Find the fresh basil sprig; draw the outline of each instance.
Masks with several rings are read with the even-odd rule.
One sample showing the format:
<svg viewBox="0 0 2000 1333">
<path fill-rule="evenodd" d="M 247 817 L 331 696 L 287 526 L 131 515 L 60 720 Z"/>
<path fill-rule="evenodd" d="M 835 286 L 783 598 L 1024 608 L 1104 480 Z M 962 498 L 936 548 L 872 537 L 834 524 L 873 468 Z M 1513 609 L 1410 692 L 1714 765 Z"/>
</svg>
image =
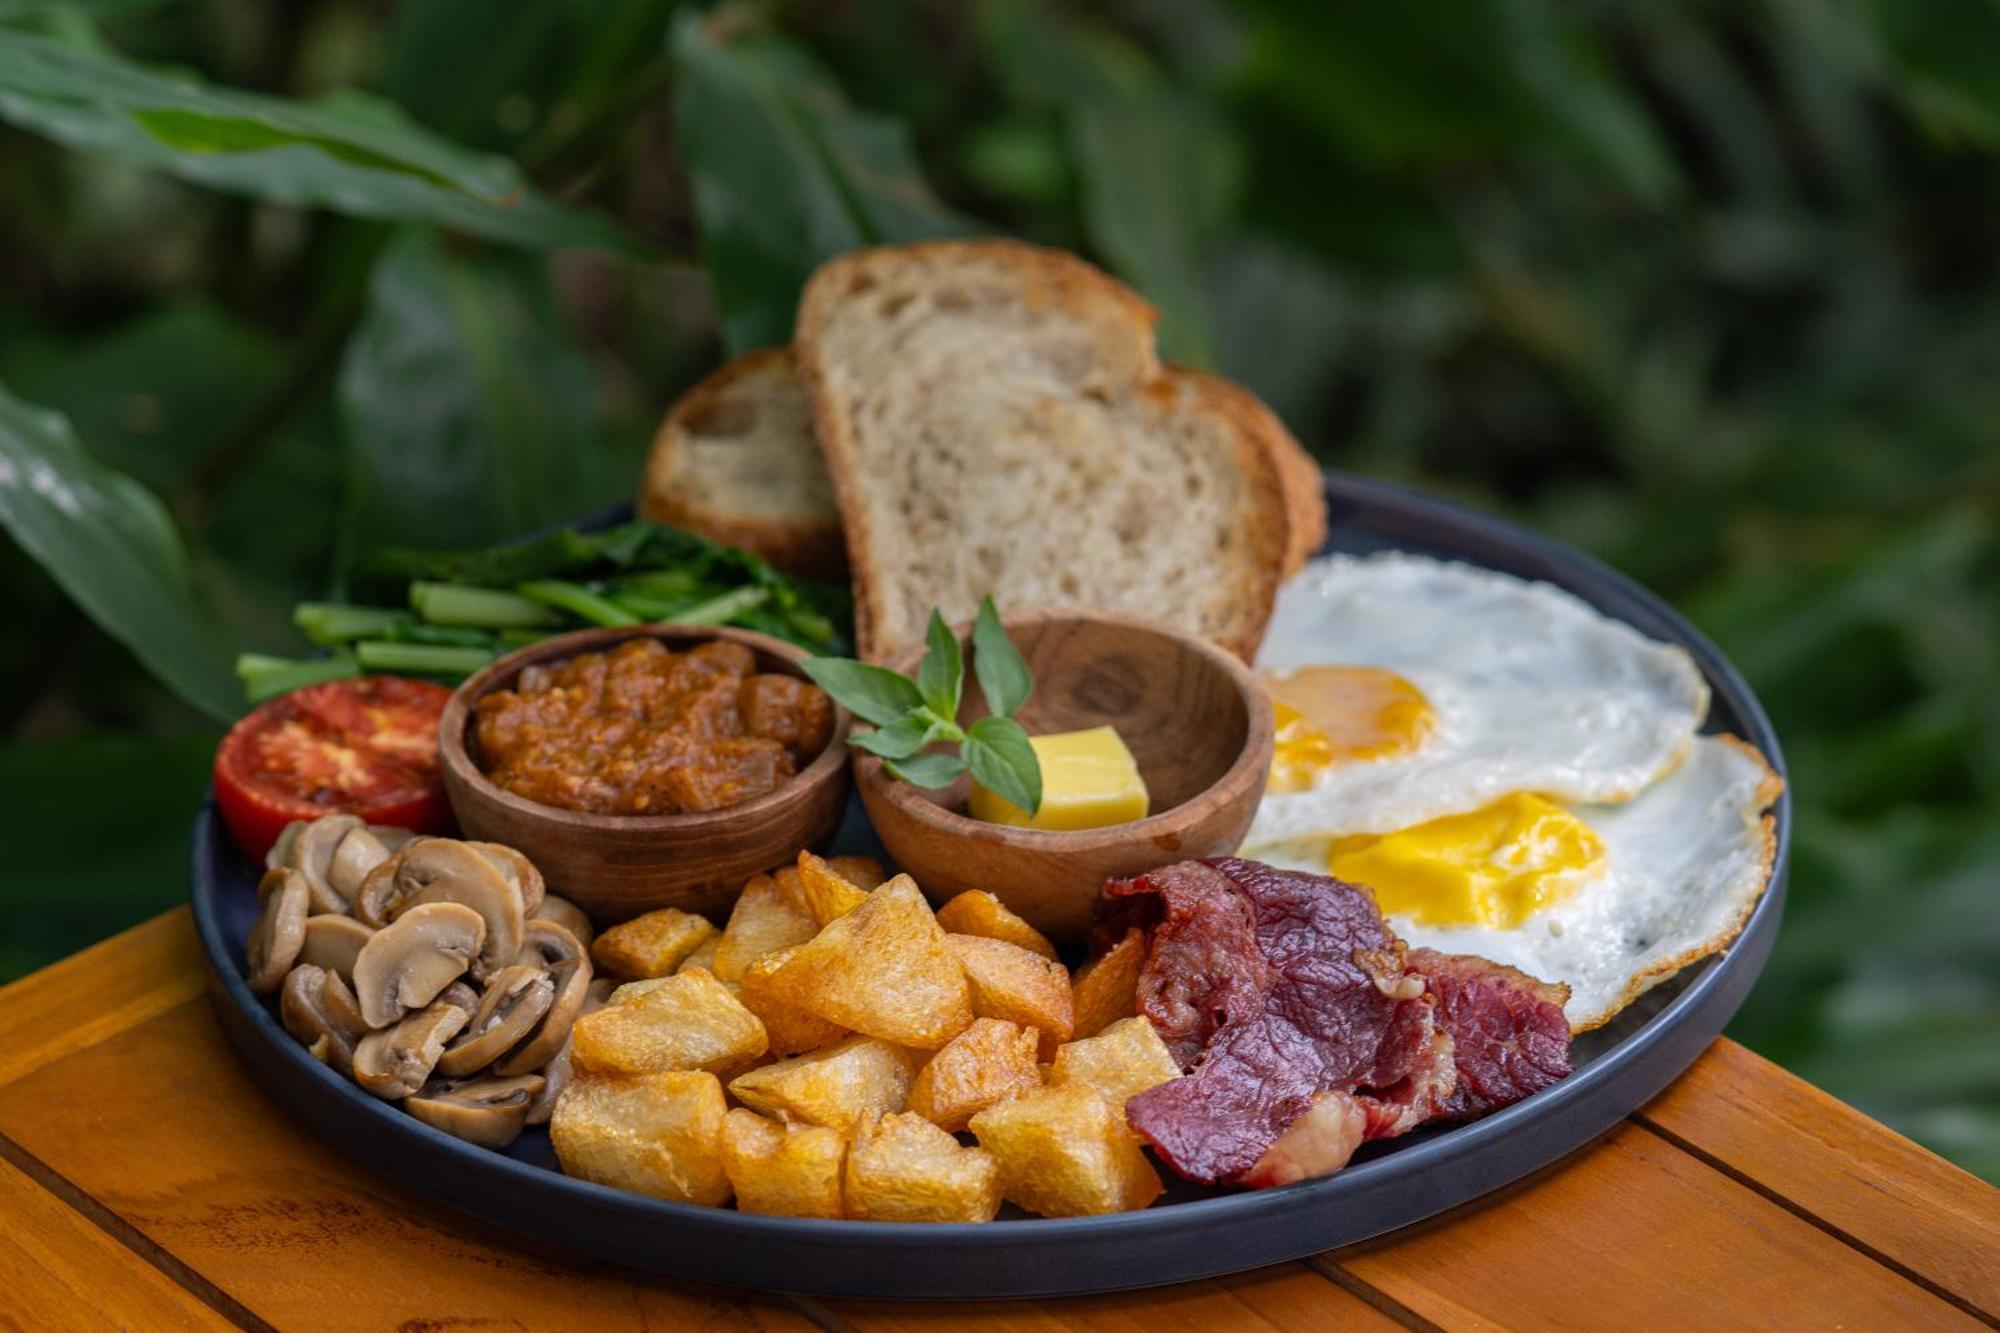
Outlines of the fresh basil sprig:
<svg viewBox="0 0 2000 1333">
<path fill-rule="evenodd" d="M 1013 716 L 1032 693 L 1032 673 L 1002 627 L 991 596 L 982 600 L 972 633 L 975 674 L 990 713 L 963 729 L 955 721 L 964 685 L 964 664 L 959 642 L 934 607 L 926 630 L 927 649 L 913 681 L 888 669 L 845 658 L 822 656 L 807 659 L 803 665 L 808 676 L 838 702 L 874 727 L 851 737 L 850 745 L 883 758 L 885 769 L 897 779 L 929 790 L 947 786 L 969 770 L 974 779 L 1031 815 L 1040 810 L 1043 777 L 1027 734 Z M 956 754 L 930 748 L 940 743 L 957 747 Z"/>
</svg>

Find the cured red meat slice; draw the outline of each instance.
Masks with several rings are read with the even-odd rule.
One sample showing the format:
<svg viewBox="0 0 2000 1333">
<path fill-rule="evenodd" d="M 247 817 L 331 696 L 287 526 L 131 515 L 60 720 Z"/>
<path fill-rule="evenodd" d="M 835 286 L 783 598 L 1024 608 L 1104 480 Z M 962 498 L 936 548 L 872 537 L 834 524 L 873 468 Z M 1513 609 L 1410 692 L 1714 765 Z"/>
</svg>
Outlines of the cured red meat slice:
<svg viewBox="0 0 2000 1333">
<path fill-rule="evenodd" d="M 1569 1026 L 1562 1009 L 1569 996 L 1566 986 L 1542 982 L 1513 968 L 1470 955 L 1450 955 L 1427 949 L 1410 950 L 1406 960 L 1411 970 L 1424 976 L 1441 1024 L 1452 1038 L 1457 1084 L 1437 1108 L 1435 1118 L 1453 1121 L 1471 1120 L 1537 1092 L 1569 1075 Z"/>
</svg>

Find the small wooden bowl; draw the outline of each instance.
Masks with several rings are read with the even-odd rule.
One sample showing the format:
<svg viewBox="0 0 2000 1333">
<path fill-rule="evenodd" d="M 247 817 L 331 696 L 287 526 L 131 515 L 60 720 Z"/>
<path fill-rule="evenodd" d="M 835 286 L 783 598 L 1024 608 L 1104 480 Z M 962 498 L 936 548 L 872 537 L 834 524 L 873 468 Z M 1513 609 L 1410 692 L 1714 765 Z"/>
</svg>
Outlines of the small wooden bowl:
<svg viewBox="0 0 2000 1333">
<path fill-rule="evenodd" d="M 759 670 L 805 678 L 798 664 L 808 653 L 771 636 L 728 627 L 652 625 L 641 627 L 584 630 L 539 642 L 502 657 L 459 685 L 441 717 L 439 746 L 445 789 L 465 836 L 519 849 L 542 871 L 550 890 L 574 901 L 601 925 L 666 906 L 717 916 L 726 911 L 749 877 L 794 859 L 801 848 L 824 848 L 838 825 L 850 789 L 844 742 L 851 716 L 836 706 L 833 736 L 824 750 L 796 776 L 772 793 L 720 810 L 706 813 L 642 816 L 590 814 L 543 805 L 498 787 L 481 770 L 471 729 L 476 701 L 495 690 L 509 688 L 526 666 L 609 649 L 640 634 L 680 651 L 717 638 L 743 644 L 755 654 Z"/>
<path fill-rule="evenodd" d="M 1032 735 L 1112 724 L 1131 750 L 1151 796 L 1151 815 L 1140 821 L 1094 830 L 1055 833 L 983 823 L 965 814 L 970 780 L 931 792 L 889 778 L 879 758 L 854 750 L 857 787 L 887 852 L 938 902 L 967 889 L 985 889 L 1052 938 L 1076 939 L 1088 930 L 1102 883 L 1186 859 L 1230 854 L 1240 844 L 1260 803 L 1273 755 L 1272 713 L 1259 684 L 1239 660 L 1210 643 L 1145 620 L 1097 614 L 1045 612 L 1004 616 L 1003 625 L 1033 672 L 1033 694 L 1017 717 Z M 966 625 L 957 627 L 967 660 L 962 726 L 987 712 L 976 686 Z M 923 654 L 918 647 L 888 665 L 910 675 Z"/>
</svg>

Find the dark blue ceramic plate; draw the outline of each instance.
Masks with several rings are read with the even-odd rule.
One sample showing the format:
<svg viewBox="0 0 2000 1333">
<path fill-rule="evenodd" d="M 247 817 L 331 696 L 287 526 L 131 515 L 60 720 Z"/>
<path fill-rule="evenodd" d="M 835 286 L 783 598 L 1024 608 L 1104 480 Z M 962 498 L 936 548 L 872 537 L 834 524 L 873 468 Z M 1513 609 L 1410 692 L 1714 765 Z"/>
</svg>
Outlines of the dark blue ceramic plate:
<svg viewBox="0 0 2000 1333">
<path fill-rule="evenodd" d="M 1564 1082 L 1482 1121 L 1368 1146 L 1351 1166 L 1330 1177 L 1267 1191 L 1232 1193 L 1179 1187 L 1147 1211 L 1078 1219 L 1003 1218 L 987 1225 L 919 1225 L 786 1219 L 666 1203 L 570 1179 L 556 1169 L 545 1131 L 533 1129 L 504 1154 L 466 1145 L 369 1096 L 311 1058 L 243 984 L 243 943 L 256 913 L 251 869 L 230 848 L 209 804 L 197 816 L 192 854 L 193 906 L 219 1015 L 230 1039 L 271 1094 L 343 1150 L 390 1179 L 531 1240 L 594 1258 L 682 1278 L 801 1292 L 924 1298 L 982 1298 L 1094 1292 L 1177 1282 L 1288 1260 L 1388 1232 L 1479 1197 L 1587 1145 L 1664 1088 L 1720 1033 L 1749 990 L 1767 957 L 1781 917 L 1788 855 L 1789 803 L 1776 806 L 1777 858 L 1773 884 L 1730 950 L 1662 985 L 1606 1027 L 1575 1042 L 1576 1072 Z M 1331 549 L 1352 552 L 1392 548 L 1454 558 L 1558 585 L 1655 638 L 1683 645 L 1702 667 L 1714 692 L 1709 728 L 1746 737 L 1782 772 L 1779 747 L 1761 707 L 1732 667 L 1687 623 L 1647 591 L 1591 559 L 1518 527 L 1430 498 L 1372 482 L 1329 477 Z M 843 849 L 877 851 L 857 805 L 840 835 Z"/>
</svg>

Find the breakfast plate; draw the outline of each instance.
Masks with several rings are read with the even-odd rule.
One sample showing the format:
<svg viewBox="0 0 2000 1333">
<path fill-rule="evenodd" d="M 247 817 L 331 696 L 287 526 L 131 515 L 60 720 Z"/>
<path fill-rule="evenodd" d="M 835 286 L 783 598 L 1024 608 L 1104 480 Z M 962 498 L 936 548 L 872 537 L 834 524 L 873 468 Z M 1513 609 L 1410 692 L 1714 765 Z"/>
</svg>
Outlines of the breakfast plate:
<svg viewBox="0 0 2000 1333">
<path fill-rule="evenodd" d="M 498 1153 L 456 1139 L 365 1093 L 311 1056 L 246 984 L 245 940 L 259 915 L 255 872 L 230 844 L 210 798 L 195 820 L 192 866 L 193 909 L 217 1010 L 229 1039 L 276 1100 L 349 1155 L 390 1179 L 536 1243 L 674 1277 L 800 1292 L 942 1299 L 1013 1297 L 1106 1291 L 1184 1281 L 1285 1261 L 1382 1234 L 1478 1198 L 1584 1147 L 1661 1091 L 1721 1032 L 1752 986 L 1770 951 L 1783 908 L 1790 814 L 1783 797 L 1773 810 L 1776 855 L 1769 887 L 1730 948 L 1656 987 L 1606 1025 L 1575 1037 L 1570 1077 L 1481 1120 L 1366 1145 L 1343 1171 L 1283 1187 L 1232 1193 L 1176 1182 L 1152 1209 L 1088 1217 L 1033 1218 L 1010 1211 L 993 1224 L 854 1222 L 769 1216 L 660 1201 L 562 1175 L 545 1129 L 532 1129 Z M 1325 481 L 1331 552 L 1360 555 L 1393 550 L 1440 557 L 1557 585 L 1612 619 L 1687 650 L 1713 696 L 1705 730 L 1742 736 L 1783 773 L 1778 744 L 1762 709 L 1738 674 L 1698 632 L 1651 593 L 1580 553 L 1501 520 L 1382 483 L 1331 475 Z M 858 800 L 850 800 L 832 847 L 884 856 Z"/>
</svg>

